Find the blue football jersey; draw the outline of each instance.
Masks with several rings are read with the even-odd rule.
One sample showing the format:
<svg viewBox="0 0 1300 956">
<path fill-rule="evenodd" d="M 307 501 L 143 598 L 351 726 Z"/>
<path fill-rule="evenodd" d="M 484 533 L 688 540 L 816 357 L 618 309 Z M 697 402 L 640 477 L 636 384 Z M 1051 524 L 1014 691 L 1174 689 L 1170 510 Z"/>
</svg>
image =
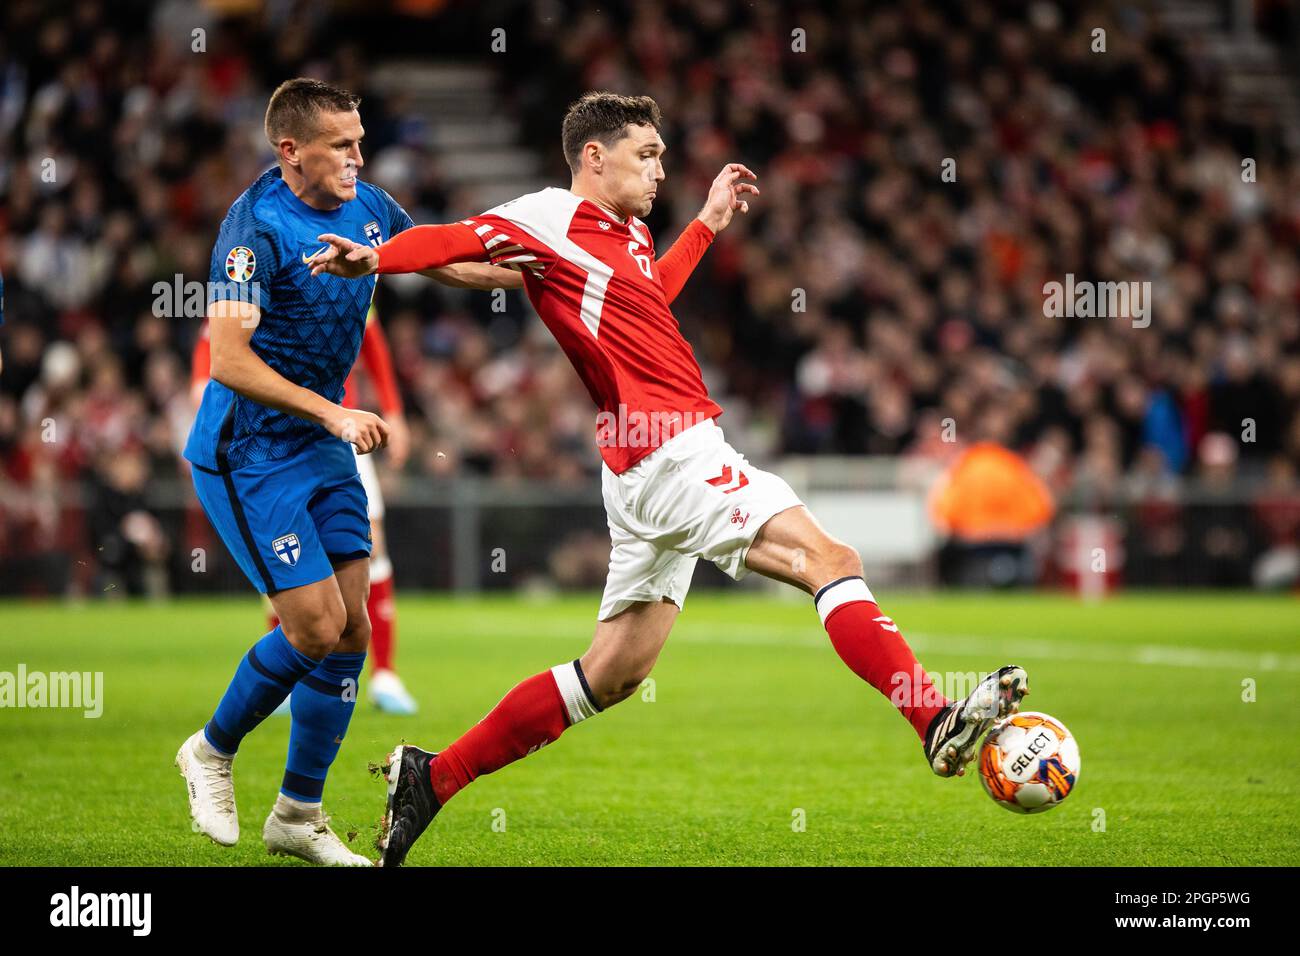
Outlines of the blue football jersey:
<svg viewBox="0 0 1300 956">
<path fill-rule="evenodd" d="M 358 180 L 356 198 L 329 212 L 313 209 L 293 194 L 276 166 L 263 174 L 232 205 L 222 225 L 211 257 L 208 302 L 226 299 L 246 301 L 260 308 L 260 321 L 251 338 L 251 349 L 281 376 L 336 403 L 343 398 L 345 381 L 357 358 L 377 277 L 352 280 L 330 275 L 312 276 L 305 260 L 324 246 L 316 237 L 328 231 L 373 246 L 414 225 L 410 217 L 384 190 Z M 215 471 L 235 470 L 253 463 L 289 457 L 314 441 L 333 438 L 324 427 L 254 402 L 214 380 L 208 383 L 183 455 L 194 464 Z"/>
</svg>

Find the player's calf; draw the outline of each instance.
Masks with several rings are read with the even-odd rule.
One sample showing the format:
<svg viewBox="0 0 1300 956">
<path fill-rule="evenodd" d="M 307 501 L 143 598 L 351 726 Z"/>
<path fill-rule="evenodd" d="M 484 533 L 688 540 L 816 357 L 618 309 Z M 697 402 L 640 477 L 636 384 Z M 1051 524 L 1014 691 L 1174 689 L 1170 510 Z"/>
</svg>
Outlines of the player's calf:
<svg viewBox="0 0 1300 956">
<path fill-rule="evenodd" d="M 477 777 L 499 769 L 553 742 L 569 727 L 630 696 L 653 667 L 679 609 L 669 601 L 638 601 L 599 624 L 591 646 L 582 659 L 553 667 L 518 684 L 481 721 L 438 754 L 407 747 L 395 749 L 383 765 L 389 784 L 389 806 L 381 833 L 384 866 L 399 865 L 413 843 L 443 805 Z"/>
<path fill-rule="evenodd" d="M 443 804 L 480 775 L 493 772 L 538 750 L 557 739 L 569 727 L 601 711 L 588 685 L 579 661 L 573 661 L 533 676 L 517 685 L 477 724 L 443 750 L 431 766 L 432 784 L 439 802 Z"/>
<path fill-rule="evenodd" d="M 634 694 L 651 672 L 680 610 L 671 600 L 638 601 L 612 617 L 599 623 L 590 646 L 579 662 L 585 688 L 599 709 L 606 709 Z"/>
<path fill-rule="evenodd" d="M 883 612 L 863 578 L 860 556 L 854 548 L 831 537 L 803 506 L 779 512 L 761 528 L 746 556 L 747 567 L 771 577 L 786 581 L 812 592 L 817 612 L 836 652 L 852 671 L 890 700 L 922 740 L 935 717 L 951 702 L 935 689 L 891 617 Z"/>
<path fill-rule="evenodd" d="M 493 772 L 536 751 L 557 739 L 568 727 L 600 712 L 577 660 L 530 677 L 516 686 L 478 723 L 440 753 L 427 752 L 405 744 L 393 750 L 382 764 L 388 787 L 388 800 L 379 842 L 382 866 L 400 866 L 411 846 L 439 811 L 453 796 L 479 776 Z"/>
</svg>

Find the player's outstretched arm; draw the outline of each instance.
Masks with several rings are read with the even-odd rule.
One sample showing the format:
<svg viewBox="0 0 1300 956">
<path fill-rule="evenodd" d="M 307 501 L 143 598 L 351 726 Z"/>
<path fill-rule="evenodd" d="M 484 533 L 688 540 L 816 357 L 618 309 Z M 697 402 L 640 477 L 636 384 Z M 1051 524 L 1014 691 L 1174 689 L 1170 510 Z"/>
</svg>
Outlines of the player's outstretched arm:
<svg viewBox="0 0 1300 956">
<path fill-rule="evenodd" d="M 313 275 L 327 273 L 347 278 L 359 278 L 373 273 L 388 274 L 420 272 L 462 262 L 485 262 L 489 257 L 484 246 L 472 229 L 460 223 L 416 226 L 399 233 L 377 247 L 370 247 L 334 234 L 322 234 L 317 238 L 330 246 L 308 260 Z"/>
<path fill-rule="evenodd" d="M 329 401 L 313 391 L 290 382 L 265 363 L 251 348 L 251 338 L 260 320 L 260 309 L 249 303 L 221 300 L 209 305 L 208 315 L 211 346 L 211 377 L 241 395 L 261 404 L 321 425 L 334 435 L 355 445 L 359 453 L 364 454 L 386 446 L 390 427 L 381 418 L 368 412 L 344 408 Z"/>
<path fill-rule="evenodd" d="M 438 267 L 417 270 L 419 274 L 451 287 L 482 290 L 523 288 L 523 278 L 517 271 L 474 261 L 461 261 Z M 324 272 L 356 279 L 378 270 L 377 249 L 326 233 L 319 238 L 329 244 L 329 248 L 310 260 L 313 276 Z"/>
</svg>

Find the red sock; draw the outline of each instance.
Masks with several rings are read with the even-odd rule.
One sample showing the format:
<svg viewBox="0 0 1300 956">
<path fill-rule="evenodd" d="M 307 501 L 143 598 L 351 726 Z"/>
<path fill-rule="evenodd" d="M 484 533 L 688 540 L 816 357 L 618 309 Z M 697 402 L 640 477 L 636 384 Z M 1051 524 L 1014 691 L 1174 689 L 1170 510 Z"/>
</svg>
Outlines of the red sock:
<svg viewBox="0 0 1300 956">
<path fill-rule="evenodd" d="M 530 677 L 513 688 L 487 716 L 439 754 L 430 766 L 430 776 L 435 794 L 442 805 L 479 775 L 491 773 L 557 739 L 568 726 L 598 712 L 578 662 L 574 661 Z"/>
<path fill-rule="evenodd" d="M 370 592 L 367 605 L 372 630 L 369 651 L 372 665 L 375 670 L 392 670 L 395 633 L 395 613 L 393 599 L 393 578 L 387 575 L 383 580 L 371 582 Z"/>
<path fill-rule="evenodd" d="M 860 677 L 887 697 L 910 723 L 923 741 L 930 722 L 951 702 L 937 690 L 890 618 L 883 615 L 870 591 L 860 577 L 841 578 L 817 592 L 815 602 L 833 646 L 843 661 Z"/>
</svg>

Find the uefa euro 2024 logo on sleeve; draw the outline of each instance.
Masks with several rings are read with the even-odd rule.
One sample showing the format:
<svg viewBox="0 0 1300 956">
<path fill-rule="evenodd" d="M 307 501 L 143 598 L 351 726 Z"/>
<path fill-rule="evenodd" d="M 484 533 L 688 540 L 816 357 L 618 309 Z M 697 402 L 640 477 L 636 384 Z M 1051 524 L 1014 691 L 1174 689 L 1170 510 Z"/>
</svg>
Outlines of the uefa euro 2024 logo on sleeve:
<svg viewBox="0 0 1300 956">
<path fill-rule="evenodd" d="M 242 283 L 250 280 L 256 271 L 256 257 L 252 249 L 244 246 L 236 246 L 229 251 L 226 261 L 226 274 L 231 281 Z"/>
</svg>

